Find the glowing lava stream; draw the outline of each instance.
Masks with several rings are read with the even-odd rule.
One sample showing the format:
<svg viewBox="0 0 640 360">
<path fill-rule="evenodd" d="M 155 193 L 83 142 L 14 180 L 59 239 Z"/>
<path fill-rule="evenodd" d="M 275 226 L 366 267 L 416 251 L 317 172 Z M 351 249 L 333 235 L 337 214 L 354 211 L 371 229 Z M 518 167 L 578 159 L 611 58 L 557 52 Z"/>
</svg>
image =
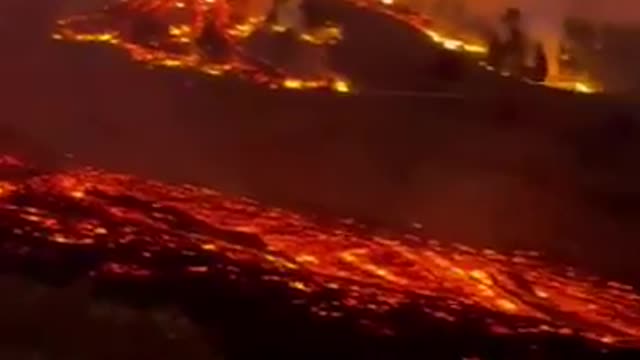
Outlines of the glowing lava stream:
<svg viewBox="0 0 640 360">
<path fill-rule="evenodd" d="M 323 225 L 307 217 L 280 209 L 265 207 L 249 199 L 229 197 L 210 189 L 188 185 L 173 185 L 90 169 L 33 176 L 0 182 L 0 252 L 13 258 L 29 258 L 43 249 L 66 251 L 85 251 L 100 254 L 91 270 L 95 276 L 109 276 L 117 278 L 152 278 L 167 271 L 163 262 L 170 255 L 182 260 L 172 262 L 169 268 L 185 277 L 221 273 L 233 282 L 248 274 L 260 274 L 256 281 L 272 284 L 291 292 L 291 301 L 302 302 L 317 316 L 331 318 L 351 317 L 375 319 L 376 326 L 392 335 L 402 325 L 386 320 L 385 315 L 402 308 L 418 309 L 416 319 L 457 324 L 474 317 L 487 332 L 507 336 L 555 336 L 582 339 L 602 347 L 640 347 L 640 296 L 630 287 L 585 276 L 544 263 L 533 254 L 505 255 L 489 250 L 477 250 L 458 245 L 450 246 L 408 234 L 385 238 L 376 236 L 351 221 L 336 221 L 331 225 Z M 8 157 L 0 162 L 2 170 L 20 168 L 20 163 Z M 331 293 L 331 298 L 319 295 Z"/>
<path fill-rule="evenodd" d="M 90 14 L 74 16 L 59 21 L 53 35 L 54 39 L 75 42 L 104 43 L 125 50 L 133 60 L 154 66 L 195 70 L 207 75 L 218 76 L 226 74 L 236 76 L 274 89 L 279 88 L 294 90 L 325 89 L 340 93 L 352 92 L 348 81 L 334 74 L 326 74 L 301 77 L 292 75 L 272 64 L 266 64 L 263 59 L 254 59 L 244 50 L 241 42 L 259 29 L 269 31 L 276 36 L 282 35 L 286 29 L 266 23 L 264 18 L 247 18 L 240 21 L 231 21 L 233 10 L 225 0 L 122 0 Z M 306 46 L 330 46 L 341 39 L 341 30 L 334 27 L 319 27 L 298 35 L 297 41 Z"/>
</svg>

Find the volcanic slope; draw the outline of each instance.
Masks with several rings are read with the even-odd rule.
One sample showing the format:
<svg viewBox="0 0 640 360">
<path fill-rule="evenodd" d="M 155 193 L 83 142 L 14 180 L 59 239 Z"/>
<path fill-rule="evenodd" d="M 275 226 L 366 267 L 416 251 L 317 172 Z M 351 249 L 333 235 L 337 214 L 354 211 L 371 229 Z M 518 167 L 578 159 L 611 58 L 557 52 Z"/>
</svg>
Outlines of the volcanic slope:
<svg viewBox="0 0 640 360">
<path fill-rule="evenodd" d="M 417 25 L 417 15 L 408 15 L 393 7 L 387 8 L 374 2 L 325 1 L 308 0 L 305 4 L 309 22 L 312 26 L 321 26 L 329 20 L 343 29 L 343 35 L 337 45 L 327 48 L 329 63 L 364 89 L 376 89 L 418 91 L 451 91 L 464 92 L 468 90 L 477 93 L 486 90 L 486 82 L 498 88 L 517 88 L 523 85 L 520 81 L 503 77 L 479 67 L 476 59 L 470 58 L 467 54 L 444 50 L 424 33 L 433 30 L 429 19 L 423 16 Z M 184 48 L 186 37 L 179 36 L 171 41 L 171 50 L 159 62 L 153 50 L 141 51 L 140 44 L 113 38 L 114 33 L 121 33 L 119 26 L 112 27 L 109 23 L 128 22 L 131 16 L 137 17 L 134 23 L 144 24 L 150 16 L 165 17 L 171 12 L 179 19 L 180 11 L 201 7 L 193 2 L 175 4 L 171 2 L 133 1 L 121 3 L 118 8 L 105 11 L 99 9 L 80 16 L 71 17 L 61 21 L 56 37 L 67 40 L 97 42 L 115 45 L 126 50 L 139 61 L 174 67 L 181 63 L 186 67 L 192 67 L 193 56 L 178 60 L 175 47 Z M 229 31 L 232 37 L 240 33 L 251 38 L 252 31 L 263 28 L 258 18 L 252 18 L 255 22 L 251 21 Z M 169 32 L 175 35 L 203 28 L 202 22 L 188 25 L 189 30 L 175 22 Z M 229 63 L 230 67 L 245 73 L 254 71 L 248 64 Z M 221 73 L 221 67 L 199 66 L 206 73 Z M 106 17 L 121 16 L 121 20 L 106 20 L 103 14 L 112 13 Z M 314 61 L 308 58 L 301 61 L 311 68 Z M 301 55 L 298 51 L 289 54 L 292 58 Z M 121 7 L 127 9 L 123 14 L 115 11 Z M 249 76 L 262 83 L 267 79 Z M 146 8 L 155 9 L 153 14 L 148 14 Z M 287 87 L 299 87 L 291 82 Z M 277 82 L 271 82 L 271 86 L 277 86 Z M 260 77 L 269 76 L 264 72 Z"/>
</svg>

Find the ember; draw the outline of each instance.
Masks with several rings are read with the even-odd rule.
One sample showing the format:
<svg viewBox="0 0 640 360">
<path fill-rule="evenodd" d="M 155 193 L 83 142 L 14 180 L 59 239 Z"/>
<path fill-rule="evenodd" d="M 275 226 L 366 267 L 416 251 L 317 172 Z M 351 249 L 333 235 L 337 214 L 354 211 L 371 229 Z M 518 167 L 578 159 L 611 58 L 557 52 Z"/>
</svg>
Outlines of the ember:
<svg viewBox="0 0 640 360">
<path fill-rule="evenodd" d="M 108 6 L 94 13 L 72 17 L 59 21 L 52 38 L 66 41 L 103 43 L 118 47 L 128 52 L 132 59 L 149 65 L 196 70 L 207 75 L 218 76 L 226 74 L 246 79 L 270 88 L 335 90 L 342 93 L 351 91 L 346 80 L 333 73 L 314 74 L 303 78 L 293 78 L 286 70 L 250 54 L 247 50 L 244 41 L 257 32 L 266 30 L 274 33 L 297 32 L 275 24 L 269 24 L 265 17 L 239 17 L 225 0 L 188 0 L 184 1 L 162 0 L 126 0 Z M 318 47 L 333 45 L 341 39 L 341 30 L 334 26 L 307 29 L 297 35 L 297 41 Z M 293 81 L 301 86 L 288 86 Z"/>
<path fill-rule="evenodd" d="M 310 218 L 281 209 L 267 207 L 248 199 L 229 197 L 210 189 L 188 185 L 171 185 L 126 175 L 85 168 L 73 171 L 32 176 L 2 182 L 0 197 L 0 254 L 13 262 L 37 260 L 44 250 L 59 257 L 52 272 L 81 255 L 87 271 L 97 278 L 122 279 L 154 279 L 169 275 L 186 280 L 195 277 L 213 282 L 221 276 L 230 281 L 269 284 L 288 291 L 290 304 L 302 304 L 316 317 L 331 319 L 354 319 L 387 336 L 403 332 L 404 323 L 395 321 L 393 314 L 402 309 L 413 311 L 413 321 L 433 322 L 455 326 L 471 321 L 475 331 L 507 339 L 529 341 L 532 345 L 549 337 L 578 339 L 598 349 L 640 348 L 640 295 L 628 286 L 579 275 L 577 271 L 552 266 L 530 253 L 507 255 L 490 250 L 478 250 L 458 245 L 451 246 L 409 234 L 399 234 L 394 237 L 379 237 L 351 221 L 336 221 L 331 225 L 321 225 Z M 2 167 L 15 167 L 18 161 L 3 161 Z"/>
</svg>

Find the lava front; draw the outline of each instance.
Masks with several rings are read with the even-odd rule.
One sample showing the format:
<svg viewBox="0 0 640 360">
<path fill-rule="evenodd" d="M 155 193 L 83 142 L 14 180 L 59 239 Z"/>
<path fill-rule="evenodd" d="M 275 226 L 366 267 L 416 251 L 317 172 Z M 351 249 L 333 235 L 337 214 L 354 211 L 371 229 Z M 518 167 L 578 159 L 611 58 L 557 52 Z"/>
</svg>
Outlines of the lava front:
<svg viewBox="0 0 640 360">
<path fill-rule="evenodd" d="M 473 318 L 487 334 L 510 338 L 545 336 L 580 339 L 597 347 L 640 347 L 640 296 L 633 288 L 549 264 L 530 253 L 503 254 L 487 249 L 474 249 L 459 245 L 449 245 L 410 234 L 381 237 L 352 221 L 342 220 L 321 223 L 299 214 L 262 205 L 249 199 L 230 197 L 210 189 L 188 185 L 172 185 L 131 176 L 85 168 L 72 171 L 39 175 L 11 176 L 0 184 L 0 230 L 3 234 L 0 249 L 14 259 L 30 259 L 44 249 L 55 249 L 59 252 L 88 251 L 95 255 L 88 271 L 96 277 L 151 278 L 166 271 L 161 260 L 172 254 L 182 260 L 172 262 L 171 269 L 184 277 L 224 274 L 230 282 L 258 273 L 252 281 L 271 284 L 288 292 L 292 303 L 303 304 L 313 316 L 330 319 L 353 318 L 372 324 L 375 330 L 390 336 L 403 331 L 402 325 L 386 315 L 403 308 L 416 310 L 415 318 L 454 326 Z M 2 167 L 11 173 L 23 165 L 18 161 L 2 161 Z"/>
</svg>

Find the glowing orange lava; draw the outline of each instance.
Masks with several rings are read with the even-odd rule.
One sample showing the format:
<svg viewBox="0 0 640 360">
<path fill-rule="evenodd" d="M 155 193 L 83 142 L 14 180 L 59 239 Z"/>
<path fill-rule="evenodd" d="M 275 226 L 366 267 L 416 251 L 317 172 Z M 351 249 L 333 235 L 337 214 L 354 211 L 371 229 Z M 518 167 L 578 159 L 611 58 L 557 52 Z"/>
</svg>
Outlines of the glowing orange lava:
<svg viewBox="0 0 640 360">
<path fill-rule="evenodd" d="M 222 274 L 234 282 L 249 273 L 259 274 L 257 281 L 277 285 L 292 292 L 291 301 L 306 305 L 312 313 L 325 318 L 355 317 L 374 323 L 378 330 L 393 335 L 400 325 L 385 320 L 385 315 L 403 308 L 411 308 L 418 312 L 415 318 L 454 325 L 474 317 L 486 332 L 504 336 L 552 336 L 578 338 L 603 347 L 640 347 L 640 295 L 629 286 L 604 281 L 545 263 L 534 254 L 501 254 L 491 250 L 478 250 L 459 245 L 450 246 L 409 234 L 399 234 L 395 237 L 379 237 L 351 221 L 335 221 L 328 225 L 285 210 L 267 207 L 248 199 L 229 197 L 210 189 L 188 185 L 174 185 L 86 168 L 68 172 L 32 176 L 2 182 L 0 194 L 0 249 L 18 258 L 33 256 L 41 248 L 98 253 L 93 275 L 126 278 L 152 277 L 172 269 L 185 277 Z M 3 168 L 13 169 L 19 161 L 3 161 Z M 172 256 L 181 259 L 166 266 L 166 260 Z"/>
<path fill-rule="evenodd" d="M 288 86 L 292 78 L 285 70 L 251 57 L 240 43 L 259 29 L 265 29 L 277 33 L 277 26 L 271 26 L 262 18 L 233 19 L 234 10 L 223 0 L 123 0 L 94 13 L 75 16 L 59 21 L 53 35 L 54 39 L 75 42 L 88 42 L 108 44 L 124 50 L 135 60 L 151 66 L 156 66 L 194 70 L 210 76 L 229 75 L 239 77 L 272 88 L 303 90 L 322 89 L 344 93 L 351 91 L 347 81 L 334 73 L 294 79 L 300 85 L 295 87 Z M 299 35 L 298 41 L 313 46 L 326 46 L 336 43 L 341 37 L 340 29 L 333 27 L 320 27 Z"/>
</svg>

